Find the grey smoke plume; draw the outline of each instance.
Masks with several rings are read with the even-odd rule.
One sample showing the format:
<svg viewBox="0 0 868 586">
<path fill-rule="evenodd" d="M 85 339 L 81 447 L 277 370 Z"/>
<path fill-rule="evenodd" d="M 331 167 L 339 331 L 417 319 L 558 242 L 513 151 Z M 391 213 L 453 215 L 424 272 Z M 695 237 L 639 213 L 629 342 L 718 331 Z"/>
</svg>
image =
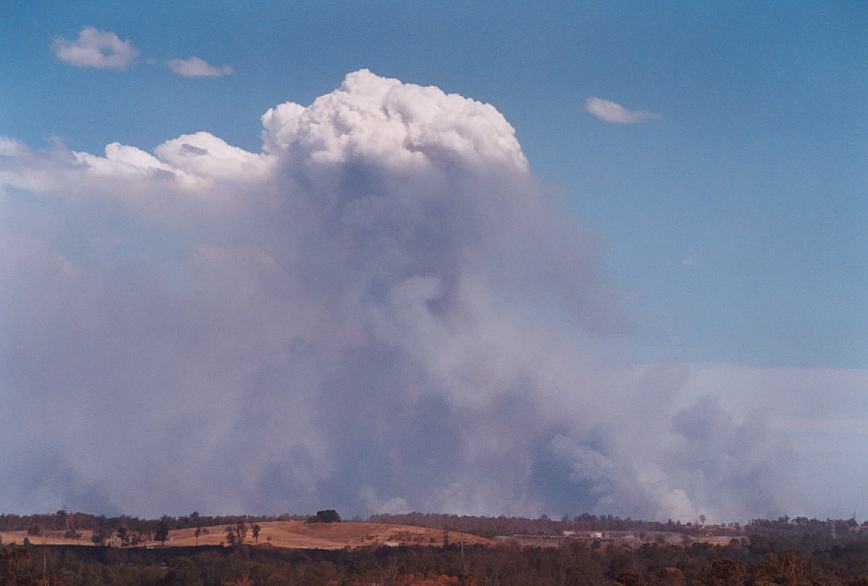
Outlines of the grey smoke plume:
<svg viewBox="0 0 868 586">
<path fill-rule="evenodd" d="M 0 174 L 3 190 L 0 245 L 0 443 L 0 510 L 72 508 L 139 513 L 307 511 L 328 505 L 347 513 L 413 510 L 528 514 L 595 511 L 656 518 L 739 517 L 782 510 L 796 503 L 783 485 L 786 448 L 768 435 L 762 422 L 735 420 L 713 399 L 686 406 L 676 398 L 687 374 L 675 368 L 629 365 L 616 348 L 631 328 L 602 269 L 600 243 L 583 232 L 563 200 L 536 182 L 509 123 L 491 105 L 382 77 L 363 70 L 348 75 L 342 86 L 306 107 L 287 102 L 264 113 L 262 153 L 248 153 L 204 132 L 169 140 L 151 152 L 114 143 L 102 157 L 63 149 L 35 152 L 5 138 Z"/>
</svg>

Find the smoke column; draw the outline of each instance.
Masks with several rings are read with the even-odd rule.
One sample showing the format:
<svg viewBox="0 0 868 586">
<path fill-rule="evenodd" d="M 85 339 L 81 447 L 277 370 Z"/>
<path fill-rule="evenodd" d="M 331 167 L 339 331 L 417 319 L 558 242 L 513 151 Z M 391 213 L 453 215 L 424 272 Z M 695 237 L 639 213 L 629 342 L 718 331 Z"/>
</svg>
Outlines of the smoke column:
<svg viewBox="0 0 868 586">
<path fill-rule="evenodd" d="M 306 107 L 287 101 L 262 115 L 262 151 L 249 153 L 205 132 L 171 138 L 151 152 L 113 142 L 102 155 L 70 151 L 59 145 L 38 152 L 6 139 L 0 163 L 0 389 L 4 405 L 0 413 L 0 510 L 54 510 L 64 503 L 75 509 L 153 515 L 187 512 L 306 512 L 329 505 L 346 514 L 417 510 L 483 514 L 599 512 L 657 518 L 741 518 L 785 509 L 797 502 L 782 484 L 789 448 L 770 437 L 762 420 L 739 421 L 710 397 L 685 406 L 675 399 L 687 375 L 678 367 L 631 365 L 617 346 L 632 328 L 602 267 L 603 244 L 587 234 L 561 197 L 535 180 L 510 124 L 492 105 L 360 71 Z"/>
</svg>

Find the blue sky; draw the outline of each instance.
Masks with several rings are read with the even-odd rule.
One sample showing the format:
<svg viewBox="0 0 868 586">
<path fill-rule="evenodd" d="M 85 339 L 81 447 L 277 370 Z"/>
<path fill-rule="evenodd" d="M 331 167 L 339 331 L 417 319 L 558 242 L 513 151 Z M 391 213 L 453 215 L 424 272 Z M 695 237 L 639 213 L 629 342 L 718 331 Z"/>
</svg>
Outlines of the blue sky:
<svg viewBox="0 0 868 586">
<path fill-rule="evenodd" d="M 40 2 L 6 6 L 0 26 L 2 93 L 0 97 L 0 133 L 36 146 L 57 135 L 71 148 L 99 153 L 110 141 L 150 148 L 175 135 L 205 129 L 245 149 L 259 150 L 259 115 L 285 99 L 305 104 L 336 85 L 347 72 L 362 68 L 415 83 L 429 84 L 494 104 L 512 124 L 536 174 L 570 198 L 582 222 L 606 241 L 610 269 L 638 316 L 639 337 L 631 343 L 638 360 L 729 361 L 760 366 L 861 367 L 868 365 L 868 243 L 866 189 L 866 10 L 860 3 L 757 3 L 753 4 L 669 3 L 497 3 L 346 2 L 336 3 L 94 3 Z M 116 33 L 139 49 L 139 62 L 126 71 L 73 68 L 59 61 L 49 48 L 54 37 L 73 39 L 85 24 Z M 630 125 L 608 124 L 584 112 L 583 101 L 592 95 L 659 114 L 661 119 Z M 216 65 L 231 64 L 236 74 L 216 79 L 190 79 L 170 74 L 164 62 L 193 55 Z"/>
<path fill-rule="evenodd" d="M 868 6 L 859 2 L 14 2 L 0 8 L 0 325 L 21 339 L 0 346 L 0 394 L 20 409 L 50 413 L 68 379 L 71 417 L 33 419 L 55 428 L 58 440 L 26 445 L 21 462 L 0 463 L 0 475 L 29 470 L 33 460 L 56 476 L 56 490 L 31 498 L 30 486 L 0 490 L 0 509 L 51 509 L 65 502 L 108 512 L 167 513 L 167 506 L 210 508 L 213 513 L 267 508 L 297 512 L 317 504 L 310 485 L 283 491 L 293 472 L 317 461 L 332 471 L 311 484 L 345 509 L 365 513 L 409 508 L 501 513 L 505 508 L 530 514 L 581 501 L 588 509 L 652 517 L 716 510 L 730 516 L 783 512 L 847 516 L 858 505 L 867 516 L 868 486 L 852 464 L 868 451 Z M 425 131 L 422 148 L 442 184 L 392 164 L 416 156 L 356 142 L 357 152 L 322 149 L 358 182 L 349 193 L 305 167 L 326 135 L 293 127 L 296 115 L 329 130 L 337 110 L 370 113 L 372 95 L 390 89 L 408 113 L 404 132 Z M 129 461 L 146 460 L 165 437 L 193 428 L 195 397 L 214 409 L 212 435 L 202 433 L 200 454 L 177 455 L 178 470 L 138 479 L 113 473 Z M 440 316 L 428 315 L 463 296 L 435 299 L 458 271 L 502 285 L 456 310 L 489 327 L 437 338 Z M 186 501 L 166 488 L 190 470 L 190 483 L 200 482 L 234 454 L 251 465 L 249 486 L 216 486 L 210 505 Z M 263 442 L 232 443 L 236 428 L 269 427 L 311 408 L 311 421 L 335 425 L 339 442 L 297 425 L 298 433 L 267 454 Z M 105 471 L 80 456 L 93 438 L 81 438 L 80 428 L 142 427 L 140 443 L 106 457 Z M 356 428 L 356 412 L 393 407 L 398 396 L 404 416 L 407 462 L 381 446 L 393 442 L 385 430 Z M 327 336 L 311 326 L 305 309 L 326 323 L 360 287 L 361 266 L 379 280 L 372 285 L 371 311 L 346 316 Z M 402 206 L 404 191 L 422 201 L 436 191 L 446 212 L 439 227 L 420 232 L 431 251 L 401 237 L 428 225 Z M 463 426 L 471 419 L 512 449 L 516 460 L 471 462 L 479 443 Z M 342 197 L 361 206 L 330 233 L 318 234 L 290 213 L 311 213 L 310 226 L 329 217 L 320 202 Z M 423 92 L 414 83 L 493 105 L 513 127 L 531 172 L 545 187 L 528 184 L 508 129 L 491 111 Z M 264 152 L 261 115 L 287 100 L 308 107 L 320 95 L 333 100 L 303 113 L 275 114 Z M 350 243 L 367 242 L 383 259 L 413 258 L 417 281 L 378 258 L 355 258 Z M 407 222 L 394 234 L 394 217 L 364 199 L 363 189 L 378 187 Z M 381 240 L 343 232 L 361 217 L 399 249 L 380 251 Z M 120 50 L 113 66 L 103 55 L 81 56 L 87 34 Z M 466 168 L 520 169 L 512 185 L 468 174 Z M 168 501 L 124 500 L 128 485 L 154 483 L 148 494 L 165 494 Z M 388 142 L 394 120 L 347 124 Z M 606 429 L 649 434 L 647 446 L 624 447 Z M 433 480 L 407 464 L 426 455 L 444 462 Z M 457 243 L 477 245 L 483 268 L 450 255 Z M 441 357 L 465 343 L 480 372 Z M 450 438 L 423 424 L 431 411 L 454 433 Z M 390 354 L 394 336 L 420 354 L 398 358 Z M 443 187 L 452 180 L 473 197 L 457 203 Z M 568 230 L 553 211 L 562 195 L 571 216 Z M 456 476 L 440 493 L 424 493 L 409 477 L 426 486 Z M 491 404 L 468 402 L 465 376 Z M 764 497 L 762 486 L 785 484 L 796 493 Z M 235 191 L 237 208 L 202 193 Z M 528 200 L 553 206 L 518 220 Z M 472 157 L 448 141 L 460 135 L 477 149 Z M 452 113 L 446 123 L 425 118 L 425 107 Z M 323 372 L 325 357 L 341 356 L 339 372 Z M 534 324 L 546 333 L 511 331 L 516 324 Z M 694 417 L 715 430 L 709 437 L 689 423 Z M 157 384 L 166 395 L 136 403 Z M 213 360 L 225 348 L 238 344 L 237 356 Z M 113 389 L 128 399 L 106 409 Z M 486 321 L 489 302 L 500 310 L 499 320 Z M 716 462 L 738 462 L 734 478 Z M 107 144 L 131 147 L 103 158 Z M 192 300 L 176 294 L 185 287 L 202 293 Z M 627 314 L 627 331 L 608 312 Z M 374 478 L 354 493 L 359 474 Z M 414 387 L 407 372 L 427 373 Z M 842 479 L 831 493 L 822 478 Z M 360 331 L 375 341 L 355 346 Z M 209 298 L 209 290 L 225 291 L 225 299 Z"/>
</svg>

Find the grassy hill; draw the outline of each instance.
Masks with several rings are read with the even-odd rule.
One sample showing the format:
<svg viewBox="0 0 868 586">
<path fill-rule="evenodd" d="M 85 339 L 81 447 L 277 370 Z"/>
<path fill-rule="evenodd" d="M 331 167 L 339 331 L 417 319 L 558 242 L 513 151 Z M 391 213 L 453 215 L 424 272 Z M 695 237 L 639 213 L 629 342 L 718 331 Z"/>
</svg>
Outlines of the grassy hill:
<svg viewBox="0 0 868 586">
<path fill-rule="evenodd" d="M 303 521 L 292 520 L 288 521 L 272 521 L 259 523 L 261 530 L 257 544 L 249 532 L 245 543 L 256 546 L 296 549 L 340 549 L 382 545 L 386 544 L 436 546 L 442 545 L 443 537 L 442 531 L 430 528 L 395 524 L 348 521 L 337 523 L 307 523 Z M 22 543 L 26 537 L 34 544 L 69 545 L 94 545 L 91 541 L 92 531 L 83 530 L 79 539 L 64 538 L 64 531 L 52 531 L 48 530 L 39 535 L 28 535 L 26 531 L 1 531 L 2 544 Z M 188 547 L 196 544 L 195 528 L 171 530 L 164 547 Z M 220 545 L 226 542 L 226 525 L 202 527 L 204 531 L 199 538 L 199 545 Z M 457 543 L 463 538 L 466 544 L 491 544 L 490 540 L 474 535 L 450 532 L 450 542 Z M 134 547 L 162 547 L 162 543 L 155 541 L 145 541 Z"/>
</svg>

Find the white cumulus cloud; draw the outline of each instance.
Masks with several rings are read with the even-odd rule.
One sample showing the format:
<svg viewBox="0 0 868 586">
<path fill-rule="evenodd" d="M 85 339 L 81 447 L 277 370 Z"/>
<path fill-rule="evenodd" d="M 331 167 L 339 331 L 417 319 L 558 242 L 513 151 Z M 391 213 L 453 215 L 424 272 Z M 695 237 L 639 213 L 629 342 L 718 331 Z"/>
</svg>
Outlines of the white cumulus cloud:
<svg viewBox="0 0 868 586">
<path fill-rule="evenodd" d="M 175 74 L 185 77 L 220 77 L 230 75 L 234 73 L 234 69 L 229 65 L 225 65 L 221 67 L 215 67 L 199 57 L 192 56 L 186 59 L 173 59 L 167 62 L 168 68 Z"/>
<path fill-rule="evenodd" d="M 627 109 L 619 103 L 595 97 L 591 97 L 586 100 L 585 105 L 586 111 L 599 119 L 610 123 L 633 124 L 660 118 L 658 114 L 639 110 L 631 111 Z"/>
<path fill-rule="evenodd" d="M 456 94 L 447 94 L 438 88 L 403 83 L 398 80 L 378 76 L 365 69 L 349 74 L 338 89 L 316 99 L 307 109 L 290 101 L 268 110 L 262 117 L 264 128 L 263 137 L 266 150 L 286 150 L 313 163 L 345 164 L 354 161 L 370 161 L 394 167 L 414 167 L 431 164 L 501 165 L 523 172 L 528 166 L 512 127 L 494 107 Z"/>
<path fill-rule="evenodd" d="M 56 38 L 52 44 L 52 49 L 58 59 L 73 66 L 120 70 L 125 69 L 136 59 L 138 52 L 133 46 L 130 41 L 122 40 L 114 32 L 98 30 L 90 26 L 86 26 L 80 32 L 76 40 L 69 40 L 62 38 Z"/>
</svg>

